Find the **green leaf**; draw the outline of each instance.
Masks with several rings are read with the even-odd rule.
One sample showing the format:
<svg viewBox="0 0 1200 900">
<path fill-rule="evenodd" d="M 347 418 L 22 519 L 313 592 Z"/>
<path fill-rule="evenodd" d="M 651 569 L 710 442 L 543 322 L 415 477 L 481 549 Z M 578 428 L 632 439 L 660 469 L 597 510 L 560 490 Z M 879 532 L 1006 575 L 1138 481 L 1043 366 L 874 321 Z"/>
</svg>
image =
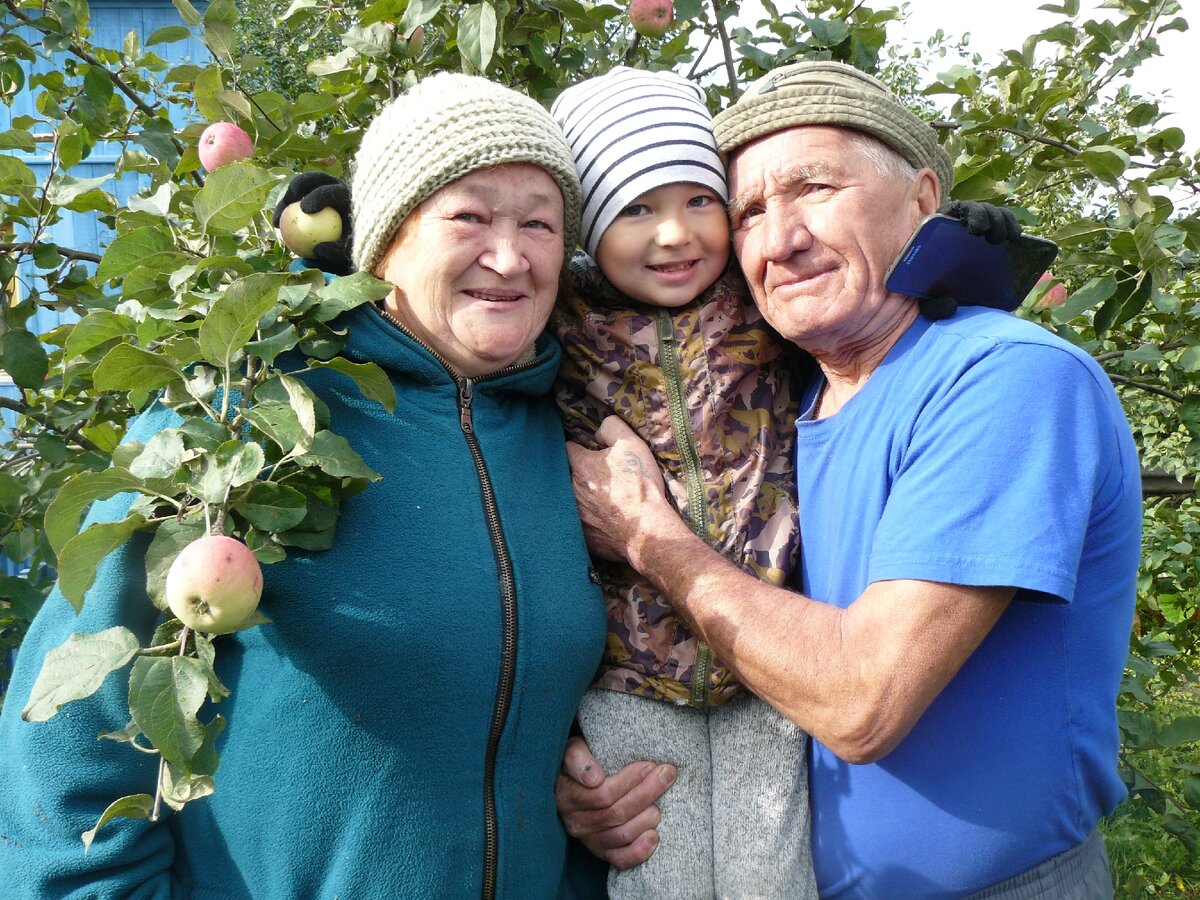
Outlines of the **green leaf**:
<svg viewBox="0 0 1200 900">
<path fill-rule="evenodd" d="M 46 538 L 57 556 L 61 556 L 65 544 L 75 535 L 84 512 L 94 501 L 111 497 L 119 493 L 135 490 L 141 486 L 141 481 L 126 470 L 114 467 L 97 472 L 86 471 L 76 475 L 66 482 L 47 508 L 43 521 Z"/>
<path fill-rule="evenodd" d="M 152 353 L 128 344 L 121 344 L 109 351 L 101 361 L 94 372 L 93 381 L 97 389 L 104 391 L 153 391 L 163 387 L 176 379 L 186 379 L 185 374 L 163 354 Z"/>
<path fill-rule="evenodd" d="M 129 472 L 140 479 L 172 478 L 183 464 L 185 448 L 182 437 L 176 429 L 166 429 L 154 435 L 144 446 L 141 453 L 129 464 Z"/>
<path fill-rule="evenodd" d="M 1158 746 L 1165 748 L 1170 748 L 1193 742 L 1200 741 L 1200 716 L 1181 716 L 1159 730 L 1158 739 Z"/>
<path fill-rule="evenodd" d="M 18 150 L 31 154 L 36 152 L 36 142 L 30 132 L 18 130 L 9 130 L 0 133 L 0 150 Z"/>
<path fill-rule="evenodd" d="M 358 272 L 344 277 L 337 277 L 317 291 L 321 303 L 313 314 L 317 321 L 328 322 L 344 312 L 366 303 L 376 301 L 388 296 L 394 288 L 389 282 L 383 281 L 363 272 Z"/>
<path fill-rule="evenodd" d="M 1184 780 L 1183 795 L 1184 799 L 1192 809 L 1200 810 L 1200 776 L 1194 775 L 1188 775 Z"/>
<path fill-rule="evenodd" d="M 190 773 L 190 760 L 204 744 L 205 730 L 196 716 L 207 695 L 207 676 L 204 665 L 198 660 L 188 657 L 141 657 L 134 664 L 129 683 L 129 708 L 134 721 L 167 762 Z"/>
<path fill-rule="evenodd" d="M 218 94 L 224 90 L 223 69 L 218 65 L 211 65 L 196 75 L 193 93 L 193 99 L 199 112 L 209 121 L 220 121 L 224 114 L 223 108 L 216 98 Z"/>
<path fill-rule="evenodd" d="M 1111 230 L 1111 225 L 1090 219 L 1081 219 L 1069 223 L 1056 230 L 1049 238 L 1061 245 L 1071 245 L 1083 243 L 1092 238 L 1106 236 Z"/>
<path fill-rule="evenodd" d="M 190 483 L 194 495 L 207 502 L 219 504 L 225 502 L 231 489 L 254 480 L 265 463 L 264 452 L 258 444 L 244 441 L 232 440 L 222 445 L 214 454 L 205 457 L 199 476 Z"/>
<path fill-rule="evenodd" d="M 37 183 L 37 179 L 32 170 L 23 162 L 8 155 L 0 155 L 0 194 L 11 193 L 20 188 L 33 188 Z"/>
<path fill-rule="evenodd" d="M 268 365 L 273 365 L 278 355 L 294 348 L 299 343 L 300 335 L 293 323 L 280 321 L 264 331 L 264 337 L 260 340 L 248 342 L 244 347 L 247 353 L 258 357 Z"/>
<path fill-rule="evenodd" d="M 64 347 L 65 355 L 69 359 L 83 354 L 116 338 L 123 338 L 135 332 L 137 323 L 130 317 L 107 310 L 99 309 L 90 312 L 73 327 Z"/>
<path fill-rule="evenodd" d="M 86 592 L 93 582 L 97 568 L 105 556 L 124 542 L 129 536 L 147 521 L 141 516 L 134 514 L 118 522 L 93 524 L 67 541 L 59 555 L 59 587 L 64 596 L 78 612 L 82 609 Z"/>
<path fill-rule="evenodd" d="M 290 404 L 274 401 L 263 401 L 245 410 L 243 414 L 252 425 L 280 447 L 285 454 L 293 451 L 301 443 L 302 431 L 296 412 Z M 307 439 L 311 441 L 311 433 Z M 298 452 L 304 452 L 305 447 Z"/>
<path fill-rule="evenodd" d="M 93 634 L 72 633 L 65 643 L 47 653 L 30 695 L 30 699 L 22 712 L 22 719 L 28 722 L 40 722 L 50 720 L 65 703 L 90 696 L 98 690 L 109 673 L 127 664 L 140 648 L 140 643 L 134 634 L 126 628 L 118 626 Z"/>
<path fill-rule="evenodd" d="M 444 3 L 444 0 L 409 0 L 407 7 L 400 25 L 400 30 L 406 40 L 418 26 L 428 23 L 437 15 Z"/>
<path fill-rule="evenodd" d="M 326 430 L 317 433 L 314 437 L 311 448 L 296 461 L 304 465 L 315 465 L 327 474 L 337 477 L 365 478 L 370 481 L 378 481 L 382 477 L 367 466 L 360 455 L 352 449 L 345 438 Z"/>
<path fill-rule="evenodd" d="M 194 205 L 197 218 L 204 229 L 212 234 L 231 234 L 245 226 L 257 215 L 261 214 L 268 194 L 276 182 L 276 178 L 253 163 L 242 161 L 223 166 L 209 175 L 206 184 L 196 195 Z"/>
<path fill-rule="evenodd" d="M 61 206 L 67 206 L 79 197 L 91 191 L 95 190 L 101 185 L 114 178 L 112 173 L 93 178 L 77 178 L 61 173 L 56 173 L 48 185 L 46 191 L 46 197 L 49 202 Z"/>
<path fill-rule="evenodd" d="M 1128 154 L 1116 147 L 1105 145 L 1097 145 L 1083 150 L 1077 158 L 1092 174 L 1104 181 L 1115 184 L 1129 166 L 1131 161 Z"/>
<path fill-rule="evenodd" d="M 234 509 L 239 513 L 254 527 L 264 532 L 275 533 L 288 530 L 296 526 L 304 519 L 307 505 L 304 495 L 290 487 L 272 482 L 255 482 L 250 488 L 247 494 L 235 504 Z"/>
<path fill-rule="evenodd" d="M 145 226 L 116 237 L 105 251 L 96 273 L 97 282 L 104 283 L 123 276 L 145 262 L 147 258 L 172 248 L 173 242 L 168 233 L 153 226 Z"/>
<path fill-rule="evenodd" d="M 214 304 L 201 325 L 199 333 L 200 348 L 204 359 L 223 369 L 229 368 L 231 360 L 242 351 L 256 330 L 259 321 L 273 305 L 279 288 L 287 276 L 271 273 L 257 273 L 235 281 Z"/>
<path fill-rule="evenodd" d="M 186 24 L 190 26 L 195 26 L 201 23 L 201 15 L 192 4 L 187 0 L 172 0 L 173 4 L 179 12 L 181 17 Z"/>
<path fill-rule="evenodd" d="M 485 72 L 494 53 L 497 33 L 496 11 L 487 0 L 472 4 L 460 20 L 457 31 L 457 40 L 460 53 L 480 74 Z"/>
<path fill-rule="evenodd" d="M 356 364 L 340 357 L 327 361 L 311 361 L 312 368 L 330 368 L 353 379 L 364 396 L 381 404 L 388 413 L 394 412 L 396 403 L 396 392 L 388 376 L 381 367 L 373 363 Z"/>
<path fill-rule="evenodd" d="M 83 832 L 81 836 L 87 853 L 101 827 L 117 817 L 136 819 L 146 819 L 152 814 L 154 799 L 150 794 L 138 794 L 125 796 L 115 801 L 108 806 L 93 829 Z M 176 0 L 177 4 L 187 0 Z"/>
<path fill-rule="evenodd" d="M 1064 324 L 1109 298 L 1116 292 L 1117 284 L 1115 276 L 1110 274 L 1091 279 L 1091 280 L 1076 292 L 1063 304 L 1054 308 L 1052 312 L 1052 320 L 1059 324 Z"/>
<path fill-rule="evenodd" d="M 24 621 L 31 621 L 44 602 L 45 598 L 42 592 L 38 590 L 25 578 L 14 575 L 0 576 L 0 598 L 9 602 L 11 612 Z"/>
<path fill-rule="evenodd" d="M 215 789 L 214 779 L 208 775 L 197 775 L 189 774 L 177 769 L 173 766 L 167 765 L 164 770 L 162 801 L 178 812 L 189 802 L 211 795 Z M 223 719 L 218 729 L 223 731 Z"/>
<path fill-rule="evenodd" d="M 190 29 L 181 25 L 171 25 L 157 28 L 146 41 L 147 47 L 162 43 L 173 43 L 179 41 L 187 40 L 191 35 Z"/>
<path fill-rule="evenodd" d="M 0 367 L 9 374 L 16 385 L 23 388 L 36 389 L 41 387 L 46 377 L 49 367 L 48 357 L 38 337 L 23 329 L 6 332 L 0 336 Z"/>
<path fill-rule="evenodd" d="M 181 522 L 176 518 L 172 518 L 159 524 L 147 551 L 145 559 L 148 596 L 158 609 L 165 610 L 167 606 L 164 595 L 166 575 L 172 562 L 184 547 L 207 533 L 204 523 L 198 515 L 186 518 Z"/>
<path fill-rule="evenodd" d="M 204 38 L 214 56 L 227 62 L 232 62 L 236 46 L 236 39 L 233 27 L 237 14 L 233 0 L 211 0 L 204 13 Z"/>
</svg>

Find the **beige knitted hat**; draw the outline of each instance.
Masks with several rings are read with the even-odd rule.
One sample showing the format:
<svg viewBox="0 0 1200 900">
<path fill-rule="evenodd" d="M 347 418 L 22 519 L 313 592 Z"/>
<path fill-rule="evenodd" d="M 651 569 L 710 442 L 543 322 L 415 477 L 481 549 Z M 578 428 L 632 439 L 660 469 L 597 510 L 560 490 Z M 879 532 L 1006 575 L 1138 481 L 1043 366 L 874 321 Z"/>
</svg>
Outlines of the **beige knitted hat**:
<svg viewBox="0 0 1200 900">
<path fill-rule="evenodd" d="M 760 137 L 792 127 L 806 125 L 833 125 L 859 130 L 880 139 L 916 168 L 930 168 L 938 177 L 944 198 L 948 196 L 953 184 L 953 165 L 948 155 L 940 146 L 934 129 L 900 103 L 886 87 L 874 78 L 848 65 L 829 61 L 807 61 L 779 67 L 751 84 L 735 104 L 714 119 L 714 132 L 720 152 L 727 156 L 735 149 Z"/>
<path fill-rule="evenodd" d="M 358 271 L 373 272 L 399 228 L 410 212 L 442 187 L 474 171 L 508 163 L 530 163 L 541 167 L 558 183 L 564 198 L 564 252 L 569 255 L 576 246 L 581 202 L 581 187 L 570 150 L 549 113 L 534 100 L 485 78 L 454 73 L 439 73 L 424 79 L 384 108 L 367 129 L 356 157 L 352 189 L 354 235 L 352 255 Z"/>
</svg>

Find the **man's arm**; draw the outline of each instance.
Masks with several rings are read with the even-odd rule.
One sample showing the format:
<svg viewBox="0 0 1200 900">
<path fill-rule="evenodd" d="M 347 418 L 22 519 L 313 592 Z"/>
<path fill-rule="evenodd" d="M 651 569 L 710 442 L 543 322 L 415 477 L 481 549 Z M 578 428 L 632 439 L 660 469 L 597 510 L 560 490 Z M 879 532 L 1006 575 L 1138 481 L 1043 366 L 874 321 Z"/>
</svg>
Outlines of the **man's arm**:
<svg viewBox="0 0 1200 900">
<path fill-rule="evenodd" d="M 876 582 L 844 610 L 763 583 L 732 565 L 695 536 L 665 499 L 660 477 L 649 450 L 620 419 L 609 418 L 597 434 L 608 450 L 592 451 L 569 445 L 577 499 L 592 552 L 608 558 L 624 558 L 650 580 L 748 687 L 850 763 L 870 762 L 886 754 L 904 737 L 994 625 L 1016 591 L 1007 587 L 971 587 L 910 580 Z"/>
</svg>

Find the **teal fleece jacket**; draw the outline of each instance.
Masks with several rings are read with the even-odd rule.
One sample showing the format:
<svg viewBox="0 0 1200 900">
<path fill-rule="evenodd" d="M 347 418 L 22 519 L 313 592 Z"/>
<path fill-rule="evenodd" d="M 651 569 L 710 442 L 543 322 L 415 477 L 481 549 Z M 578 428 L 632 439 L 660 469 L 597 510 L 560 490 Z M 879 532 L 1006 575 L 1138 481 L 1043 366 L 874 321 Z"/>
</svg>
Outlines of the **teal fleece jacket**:
<svg viewBox="0 0 1200 900">
<path fill-rule="evenodd" d="M 328 369 L 304 377 L 330 409 L 332 424 L 385 479 L 344 502 L 334 548 L 319 553 L 290 550 L 287 561 L 264 567 L 266 625 L 218 639 L 218 673 L 234 696 L 202 712 L 226 716 L 216 793 L 155 824 L 122 818 L 104 826 L 87 856 L 80 838 L 114 798 L 155 789 L 156 758 L 95 737 L 126 725 L 125 672 L 109 678 L 96 696 L 65 706 L 51 721 L 30 725 L 19 718 L 46 653 L 74 631 L 95 632 L 122 623 L 146 640 L 157 617 L 144 592 L 145 537 L 137 536 L 106 559 L 79 618 L 57 591 L 39 614 L 20 653 L 0 725 L 0 898 L 118 898 L 277 899 L 480 897 L 483 879 L 485 754 L 500 680 L 502 622 L 498 564 L 482 508 L 480 478 L 460 422 L 457 382 L 441 363 L 369 307 L 359 307 L 335 323 L 350 330 L 345 356 L 385 367 L 400 397 L 394 414 L 363 398 L 351 380 Z M 494 772 L 498 833 L 497 898 L 566 897 L 566 837 L 555 812 L 553 787 L 575 709 L 597 666 L 606 630 L 600 590 L 588 581 L 588 561 L 569 478 L 561 425 L 549 392 L 561 352 L 552 340 L 541 338 L 535 362 L 474 386 L 473 425 L 495 496 L 515 585 L 517 639 L 511 704 L 503 723 Z M 156 406 L 135 422 L 130 437 L 139 441 L 179 420 Z M 132 500 L 128 494 L 96 505 L 89 520 L 119 518 Z"/>
</svg>

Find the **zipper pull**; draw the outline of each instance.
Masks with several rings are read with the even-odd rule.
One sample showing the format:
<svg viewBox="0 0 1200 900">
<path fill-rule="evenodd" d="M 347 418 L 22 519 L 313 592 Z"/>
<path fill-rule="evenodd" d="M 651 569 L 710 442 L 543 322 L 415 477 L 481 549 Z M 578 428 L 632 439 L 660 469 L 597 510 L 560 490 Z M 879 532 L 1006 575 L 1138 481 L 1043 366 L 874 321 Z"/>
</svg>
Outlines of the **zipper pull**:
<svg viewBox="0 0 1200 900">
<path fill-rule="evenodd" d="M 464 433 L 469 434 L 473 432 L 471 405 L 473 397 L 473 381 L 469 378 L 464 378 L 459 381 L 458 399 L 460 410 L 460 426 Z"/>
</svg>

